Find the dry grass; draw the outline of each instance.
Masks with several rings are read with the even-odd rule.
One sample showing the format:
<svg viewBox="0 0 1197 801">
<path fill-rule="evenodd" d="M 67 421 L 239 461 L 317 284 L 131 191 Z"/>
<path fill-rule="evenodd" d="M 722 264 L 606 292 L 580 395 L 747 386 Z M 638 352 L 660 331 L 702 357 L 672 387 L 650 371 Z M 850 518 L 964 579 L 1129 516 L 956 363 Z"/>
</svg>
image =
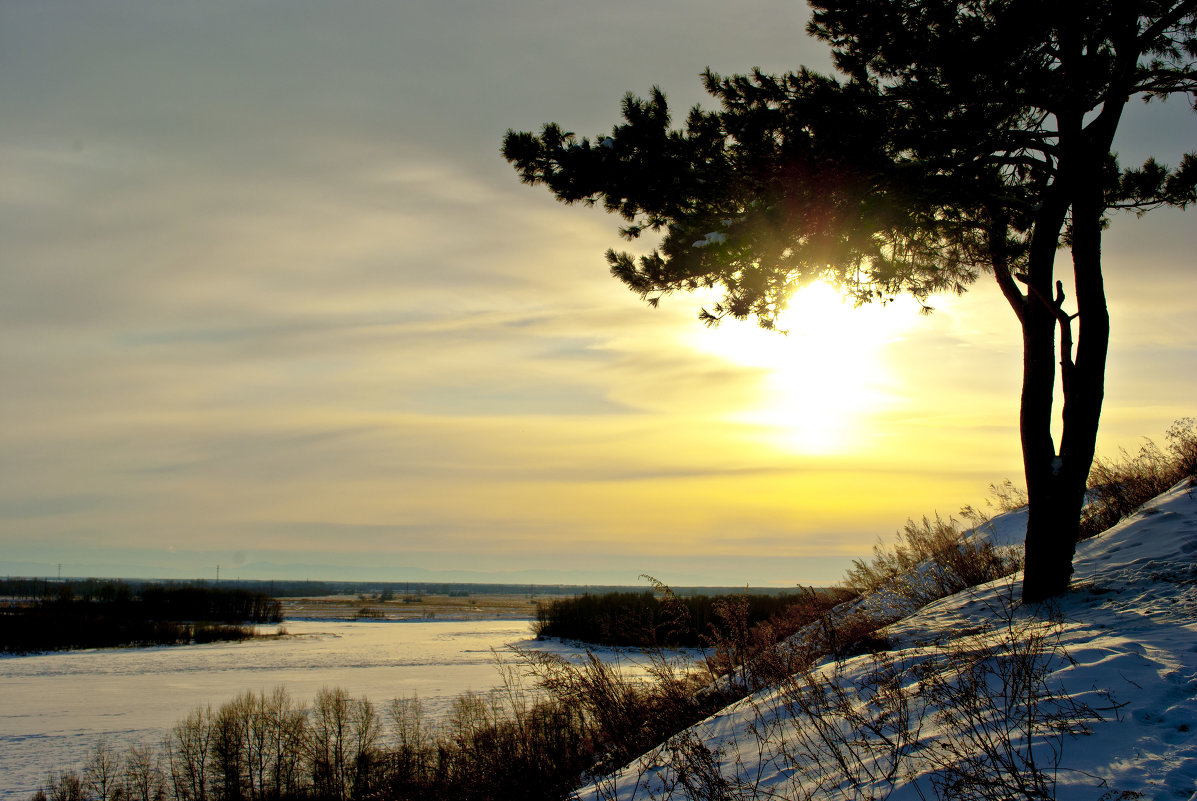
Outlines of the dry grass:
<svg viewBox="0 0 1197 801">
<path fill-rule="evenodd" d="M 1144 504 L 1186 478 L 1197 475 L 1197 419 L 1183 418 L 1173 423 L 1166 433 L 1166 445 L 1162 448 L 1150 439 L 1146 439 L 1137 454 L 1132 455 L 1122 448 L 1117 459 L 1095 459 L 1090 473 L 1087 495 L 1088 502 L 1081 519 L 1081 539 L 1091 537 L 1104 531 L 1135 512 Z"/>
<path fill-rule="evenodd" d="M 844 586 L 858 594 L 886 591 L 908 599 L 921 605 L 974 586 L 1008 575 L 1021 566 L 1015 555 L 985 542 L 965 538 L 963 527 L 953 518 L 944 519 L 937 513 L 933 519 L 925 516 L 920 521 L 908 520 L 892 545 L 876 544 L 872 558 L 855 560 L 843 579 Z"/>
</svg>

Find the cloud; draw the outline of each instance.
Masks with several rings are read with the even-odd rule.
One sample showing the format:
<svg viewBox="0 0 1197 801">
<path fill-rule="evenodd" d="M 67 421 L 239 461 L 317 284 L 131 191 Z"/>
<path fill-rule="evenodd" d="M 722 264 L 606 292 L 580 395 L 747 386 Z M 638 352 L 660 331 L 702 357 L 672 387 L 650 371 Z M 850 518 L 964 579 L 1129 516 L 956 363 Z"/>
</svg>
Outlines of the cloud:
<svg viewBox="0 0 1197 801">
<path fill-rule="evenodd" d="M 591 4 L 566 10 L 544 1 L 325 4 L 300 0 L 280 16 L 273 4 L 235 0 L 168 4 L 136 0 L 71 7 L 20 0 L 3 5 L 0 137 L 0 419 L 0 542 L 31 564 L 74 553 L 99 565 L 154 565 L 163 571 L 218 561 L 330 564 L 389 559 L 397 566 L 571 569 L 580 562 L 614 572 L 738 569 L 776 576 L 770 554 L 826 566 L 912 515 L 973 500 L 987 483 L 1017 470 L 1018 335 L 1011 313 L 985 281 L 885 344 L 887 402 L 851 423 L 868 454 L 807 456 L 786 447 L 783 422 L 744 419 L 770 384 L 770 369 L 707 348 L 694 316 L 701 299 L 678 295 L 652 311 L 609 277 L 602 252 L 620 244 L 615 221 L 598 209 L 560 206 L 543 191 L 523 186 L 497 153 L 502 132 L 553 119 L 591 136 L 615 122 L 622 92 L 663 84 L 679 110 L 703 99 L 698 74 L 707 64 L 723 72 L 826 63 L 826 48 L 800 37 L 806 11 L 790 3 Z M 1172 414 L 1191 397 L 1192 325 L 1188 264 L 1194 229 L 1176 215 L 1116 222 L 1106 241 L 1116 325 L 1107 413 L 1120 436 Z"/>
</svg>

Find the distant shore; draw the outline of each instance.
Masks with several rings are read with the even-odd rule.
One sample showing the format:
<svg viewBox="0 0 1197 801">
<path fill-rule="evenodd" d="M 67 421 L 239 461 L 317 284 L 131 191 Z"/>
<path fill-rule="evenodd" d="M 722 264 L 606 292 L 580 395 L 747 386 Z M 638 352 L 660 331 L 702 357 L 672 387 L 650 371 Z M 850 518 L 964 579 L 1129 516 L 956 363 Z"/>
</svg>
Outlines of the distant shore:
<svg viewBox="0 0 1197 801">
<path fill-rule="evenodd" d="M 346 620 L 412 622 L 443 620 L 532 620 L 536 613 L 536 601 L 541 599 L 523 594 L 483 594 L 463 596 L 440 594 L 403 595 L 387 599 L 346 596 L 329 596 L 280 599 L 284 620 Z"/>
</svg>

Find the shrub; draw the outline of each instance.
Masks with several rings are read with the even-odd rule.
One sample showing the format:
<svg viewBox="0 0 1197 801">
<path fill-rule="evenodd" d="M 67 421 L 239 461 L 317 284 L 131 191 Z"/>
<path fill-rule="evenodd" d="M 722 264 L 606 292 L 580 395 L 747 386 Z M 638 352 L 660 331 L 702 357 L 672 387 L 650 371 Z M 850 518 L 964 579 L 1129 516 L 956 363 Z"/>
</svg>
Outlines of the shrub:
<svg viewBox="0 0 1197 801">
<path fill-rule="evenodd" d="M 47 788 L 43 791 L 43 797 L 50 801 L 85 801 L 86 797 L 85 784 L 79 775 L 73 770 L 68 770 L 49 777 L 47 781 Z"/>
<path fill-rule="evenodd" d="M 711 650 L 704 659 L 712 678 L 718 680 L 725 695 L 738 697 L 772 685 L 807 667 L 811 660 L 835 650 L 834 643 L 841 642 L 842 624 L 832 611 L 855 596 L 845 588 L 822 590 L 806 588 L 781 610 L 764 621 L 750 623 L 743 605 L 734 597 L 717 606 L 718 620 L 710 626 L 706 644 Z"/>
</svg>

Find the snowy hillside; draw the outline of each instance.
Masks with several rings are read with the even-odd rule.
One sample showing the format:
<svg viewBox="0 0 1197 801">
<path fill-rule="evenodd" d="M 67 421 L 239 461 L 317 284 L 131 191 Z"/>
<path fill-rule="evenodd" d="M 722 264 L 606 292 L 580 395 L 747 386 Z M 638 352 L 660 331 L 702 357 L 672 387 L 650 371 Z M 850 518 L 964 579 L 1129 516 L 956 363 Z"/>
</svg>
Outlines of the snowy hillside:
<svg viewBox="0 0 1197 801">
<path fill-rule="evenodd" d="M 1197 799 L 1197 484 L 1191 479 L 1157 498 L 1132 518 L 1078 547 L 1072 591 L 1060 602 L 1019 607 L 1020 577 L 995 582 L 933 603 L 888 629 L 894 647 L 880 654 L 824 661 L 805 674 L 730 706 L 626 767 L 616 776 L 579 792 L 582 799 L 784 798 L 788 799 L 1055 798 L 1062 799 Z M 1017 513 L 995 520 L 995 545 L 1018 540 L 1026 516 Z"/>
</svg>

